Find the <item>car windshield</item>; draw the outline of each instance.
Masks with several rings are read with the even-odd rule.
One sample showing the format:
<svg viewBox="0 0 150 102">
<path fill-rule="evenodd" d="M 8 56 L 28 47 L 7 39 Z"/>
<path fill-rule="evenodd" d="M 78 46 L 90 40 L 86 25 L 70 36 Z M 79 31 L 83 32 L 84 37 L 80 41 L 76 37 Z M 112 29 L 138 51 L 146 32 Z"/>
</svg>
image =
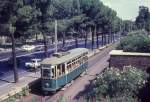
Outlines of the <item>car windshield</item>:
<svg viewBox="0 0 150 102">
<path fill-rule="evenodd" d="M 33 60 L 31 60 L 31 63 L 35 63 L 35 61 Z"/>
<path fill-rule="evenodd" d="M 39 59 L 31 59 L 32 64 L 33 63 L 37 63 L 36 62 L 38 63 L 42 61 Z"/>
</svg>

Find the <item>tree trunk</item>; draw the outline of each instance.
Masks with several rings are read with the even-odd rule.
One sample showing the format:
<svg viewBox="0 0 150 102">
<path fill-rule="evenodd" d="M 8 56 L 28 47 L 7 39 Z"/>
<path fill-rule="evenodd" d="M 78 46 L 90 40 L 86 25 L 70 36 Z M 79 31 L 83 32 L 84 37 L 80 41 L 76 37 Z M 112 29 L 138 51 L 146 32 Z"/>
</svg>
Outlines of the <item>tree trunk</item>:
<svg viewBox="0 0 150 102">
<path fill-rule="evenodd" d="M 110 42 L 110 33 L 108 33 L 108 45 Z"/>
<path fill-rule="evenodd" d="M 103 33 L 102 31 L 101 37 L 102 47 L 104 44 Z"/>
<path fill-rule="evenodd" d="M 19 80 L 18 73 L 17 65 L 16 56 L 15 44 L 15 41 L 14 34 L 11 34 L 12 48 L 12 55 L 13 65 L 14 77 L 14 81 L 16 84 Z"/>
<path fill-rule="evenodd" d="M 94 32 L 92 30 L 92 50 L 94 50 Z"/>
<path fill-rule="evenodd" d="M 36 44 L 38 39 L 38 34 L 37 33 L 35 34 L 36 38 Z"/>
<path fill-rule="evenodd" d="M 63 42 L 63 47 L 64 47 L 66 42 L 65 41 L 65 37 L 66 39 L 65 34 L 66 33 L 62 32 L 63 40 L 62 38 Z"/>
<path fill-rule="evenodd" d="M 104 35 L 104 45 L 106 45 L 106 32 Z"/>
<path fill-rule="evenodd" d="M 42 34 L 43 34 L 44 46 L 44 51 L 45 57 L 48 57 L 48 53 L 47 40 L 46 36 L 43 32 Z"/>
<path fill-rule="evenodd" d="M 114 31 L 112 34 L 112 39 L 114 43 Z"/>
<path fill-rule="evenodd" d="M 95 28 L 96 41 L 97 48 L 99 48 L 99 35 L 98 35 L 96 27 Z"/>
<path fill-rule="evenodd" d="M 54 41 L 54 36 L 52 34 L 52 39 L 51 37 L 52 43 L 50 44 L 54 44 L 55 40 Z"/>
<path fill-rule="evenodd" d="M 86 31 L 85 32 L 85 49 L 87 47 L 87 43 L 88 35 Z"/>
<path fill-rule="evenodd" d="M 78 36 L 76 34 L 75 39 L 75 47 L 78 48 Z"/>
<path fill-rule="evenodd" d="M 110 27 L 110 41 L 112 44 L 112 32 Z"/>
<path fill-rule="evenodd" d="M 111 43 L 111 29 L 109 29 L 109 42 L 107 43 Z"/>
</svg>

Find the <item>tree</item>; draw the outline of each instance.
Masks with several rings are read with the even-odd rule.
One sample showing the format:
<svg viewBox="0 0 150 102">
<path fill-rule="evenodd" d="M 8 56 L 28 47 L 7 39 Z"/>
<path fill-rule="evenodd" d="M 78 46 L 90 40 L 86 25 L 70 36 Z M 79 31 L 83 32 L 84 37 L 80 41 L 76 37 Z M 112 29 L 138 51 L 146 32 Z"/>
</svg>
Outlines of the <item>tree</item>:
<svg viewBox="0 0 150 102">
<path fill-rule="evenodd" d="M 150 21 L 150 13 L 148 7 L 142 6 L 140 6 L 139 9 L 139 14 L 136 19 L 136 21 L 135 21 L 138 28 L 141 29 L 147 29 L 145 30 L 150 31 L 150 27 L 149 29 L 150 25 L 149 26 Z"/>
<path fill-rule="evenodd" d="M 3 9 L 2 7 L 0 14 L 1 14 L 0 20 L 1 18 L 0 22 L 1 26 L 0 27 L 1 31 L 1 35 L 7 36 L 11 38 L 12 44 L 12 55 L 13 65 L 14 77 L 14 81 L 17 82 L 18 82 L 19 78 L 18 79 L 18 74 L 16 61 L 16 57 L 15 44 L 15 38 L 19 37 L 19 36 L 16 32 L 16 28 L 15 26 L 16 22 L 16 18 L 17 18 L 15 14 L 20 4 L 19 2 L 15 1 L 5 1 L 5 4 L 3 5 Z"/>
<path fill-rule="evenodd" d="M 18 76 L 16 60 L 16 56 L 15 47 L 16 39 L 21 37 L 21 36 L 25 37 L 26 34 L 30 35 L 30 34 L 26 32 L 30 32 L 32 27 L 32 31 L 33 29 L 34 31 L 33 26 L 36 23 L 34 22 L 33 24 L 33 19 L 34 19 L 38 16 L 35 16 L 39 13 L 35 12 L 37 8 L 32 7 L 24 2 L 23 0 L 15 0 L 11 1 L 7 0 L 3 2 L 1 8 L 2 6 L 0 13 L 1 17 L 0 15 L 1 32 L 1 35 L 7 36 L 11 38 L 12 44 L 12 58 L 13 62 L 14 78 L 15 82 L 18 82 Z"/>
<path fill-rule="evenodd" d="M 41 13 L 40 22 L 41 26 L 40 27 L 40 31 L 42 32 L 44 43 L 44 44 L 45 57 L 48 57 L 48 51 L 47 38 L 46 34 L 47 32 L 46 33 L 47 29 L 47 24 L 46 26 L 47 22 L 48 20 L 49 22 L 49 18 L 48 15 L 49 17 L 48 12 L 48 7 L 50 6 L 50 2 L 52 1 L 49 0 L 42 0 L 39 2 L 39 6 Z"/>
</svg>

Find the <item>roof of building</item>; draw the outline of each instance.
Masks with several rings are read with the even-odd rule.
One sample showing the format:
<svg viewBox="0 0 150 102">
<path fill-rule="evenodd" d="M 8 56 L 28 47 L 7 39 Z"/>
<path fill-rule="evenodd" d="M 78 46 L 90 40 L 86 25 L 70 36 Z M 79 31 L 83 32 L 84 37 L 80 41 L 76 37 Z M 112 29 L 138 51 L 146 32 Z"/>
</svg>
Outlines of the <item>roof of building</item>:
<svg viewBox="0 0 150 102">
<path fill-rule="evenodd" d="M 55 65 L 63 63 L 69 61 L 78 56 L 84 53 L 88 53 L 88 49 L 84 48 L 76 48 L 71 50 L 70 51 L 69 49 L 68 54 L 65 55 L 60 57 L 53 57 L 53 56 L 49 58 L 44 59 L 41 64 L 51 65 Z"/>
</svg>

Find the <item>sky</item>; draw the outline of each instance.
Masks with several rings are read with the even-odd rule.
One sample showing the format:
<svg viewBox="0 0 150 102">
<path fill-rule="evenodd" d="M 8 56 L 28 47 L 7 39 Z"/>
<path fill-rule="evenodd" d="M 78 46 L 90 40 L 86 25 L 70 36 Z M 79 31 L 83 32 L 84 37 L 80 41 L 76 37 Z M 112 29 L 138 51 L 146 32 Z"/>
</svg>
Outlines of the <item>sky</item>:
<svg viewBox="0 0 150 102">
<path fill-rule="evenodd" d="M 139 9 L 139 6 L 143 5 L 149 7 L 150 10 L 150 0 L 101 0 L 103 3 L 116 11 L 117 11 L 117 15 L 124 20 L 135 20 L 136 16 L 137 17 Z"/>
</svg>

